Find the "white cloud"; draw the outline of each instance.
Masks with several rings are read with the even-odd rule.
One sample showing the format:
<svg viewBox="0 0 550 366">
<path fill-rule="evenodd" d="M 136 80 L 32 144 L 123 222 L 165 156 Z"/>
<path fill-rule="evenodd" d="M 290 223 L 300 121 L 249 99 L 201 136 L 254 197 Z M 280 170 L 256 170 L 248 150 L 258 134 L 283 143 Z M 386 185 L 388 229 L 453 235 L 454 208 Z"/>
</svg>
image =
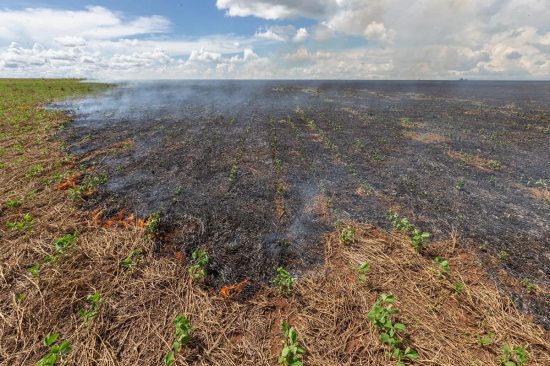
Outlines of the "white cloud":
<svg viewBox="0 0 550 366">
<path fill-rule="evenodd" d="M 58 37 L 54 39 L 58 43 L 63 46 L 70 47 L 85 46 L 87 42 L 84 38 L 80 37 L 70 36 L 64 36 L 62 37 Z"/>
<path fill-rule="evenodd" d="M 306 28 L 299 28 L 293 38 L 293 41 L 296 42 L 302 42 L 306 40 L 309 36 L 309 34 Z"/>
<path fill-rule="evenodd" d="M 364 32 L 365 37 L 369 40 L 375 41 L 386 42 L 392 42 L 396 33 L 392 30 L 387 30 L 384 24 L 374 21 L 368 24 Z"/>
<path fill-rule="evenodd" d="M 306 17 L 319 21 L 313 29 L 313 38 L 319 42 L 348 35 L 364 38 L 369 41 L 369 47 L 365 49 L 364 59 L 354 59 L 357 68 L 364 70 L 380 70 L 379 66 L 363 67 L 371 62 L 374 55 L 384 54 L 392 68 L 388 78 L 446 78 L 460 76 L 487 78 L 496 78 L 509 76 L 513 78 L 549 78 L 550 47 L 548 43 L 550 38 L 550 0 L 491 0 L 487 1 L 467 0 L 420 0 L 412 2 L 400 0 L 219 0 L 216 5 L 230 16 L 254 16 L 266 19 L 291 19 L 297 17 Z M 286 56 L 290 59 L 305 58 L 305 52 L 300 48 Z M 346 76 L 344 70 L 351 65 L 346 64 L 341 73 Z M 348 50 L 342 50 L 338 56 L 343 56 Z M 372 74 L 360 74 L 360 76 L 369 78 Z"/>
<path fill-rule="evenodd" d="M 266 40 L 270 41 L 279 42 L 286 42 L 291 40 L 294 42 L 301 42 L 307 39 L 309 35 L 306 28 L 301 28 L 297 29 L 291 25 L 285 26 L 275 26 L 269 27 L 265 29 L 261 29 L 255 33 L 255 37 Z"/>
<path fill-rule="evenodd" d="M 17 11 L 4 9 L 0 11 L 0 42 L 26 41 L 30 39 L 43 44 L 51 44 L 54 39 L 63 39 L 67 37 L 76 37 L 89 40 L 110 39 L 142 34 L 164 33 L 170 29 L 170 22 L 165 18 L 157 15 L 127 19 L 120 14 L 99 6 L 89 6 L 82 10 L 75 11 L 40 8 L 29 8 Z"/>
<path fill-rule="evenodd" d="M 220 60 L 222 56 L 220 53 L 214 52 L 210 52 L 203 49 L 199 49 L 201 50 L 193 50 L 190 55 L 189 57 L 189 61 L 215 62 Z"/>
<path fill-rule="evenodd" d="M 0 76 L 71 76 L 105 78 L 200 78 L 204 77 L 227 78 L 235 77 L 244 78 L 412 78 L 505 78 L 548 79 L 550 75 L 550 0 L 419 0 L 412 2 L 400 0 L 218 0 L 215 5 L 229 16 L 238 17 L 251 16 L 292 22 L 296 18 L 309 18 L 315 22 L 306 29 L 289 24 L 265 27 L 248 36 L 230 34 L 208 35 L 193 38 L 172 34 L 170 20 L 159 16 L 130 17 L 103 7 L 92 6 L 79 10 L 62 10 L 39 8 L 16 10 L 0 9 Z"/>
</svg>

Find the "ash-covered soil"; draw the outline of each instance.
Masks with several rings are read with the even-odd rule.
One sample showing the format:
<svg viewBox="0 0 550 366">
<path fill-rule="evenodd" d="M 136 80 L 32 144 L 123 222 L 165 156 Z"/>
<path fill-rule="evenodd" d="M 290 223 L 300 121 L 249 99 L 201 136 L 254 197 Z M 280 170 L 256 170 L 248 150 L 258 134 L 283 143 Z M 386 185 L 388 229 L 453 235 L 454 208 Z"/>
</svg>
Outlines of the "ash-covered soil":
<svg viewBox="0 0 550 366">
<path fill-rule="evenodd" d="M 65 103 L 60 106 L 75 111 L 75 121 L 62 135 L 70 153 L 85 156 L 102 150 L 109 153 L 86 159 L 108 174 L 108 181 L 87 204 L 91 208 L 103 207 L 107 216 L 123 208 L 144 218 L 157 211 L 162 213 L 163 243 L 159 244 L 159 253 L 182 251 L 188 255 L 199 246 L 207 249 L 211 257 L 208 282 L 217 287 L 247 279 L 255 286 L 272 280 L 276 267 L 282 265 L 298 273 L 323 262 L 322 236 L 339 220 L 350 219 L 390 228 L 385 214 L 392 208 L 422 229 L 432 232 L 435 239 L 446 239 L 453 231 L 483 253 L 482 257 L 500 257 L 499 265 L 513 275 L 547 287 L 550 281 L 550 82 L 320 82 L 188 81 L 184 82 L 148 82 L 122 85 L 98 97 Z M 548 300 L 525 295 L 517 300 L 541 317 L 549 317 Z"/>
</svg>

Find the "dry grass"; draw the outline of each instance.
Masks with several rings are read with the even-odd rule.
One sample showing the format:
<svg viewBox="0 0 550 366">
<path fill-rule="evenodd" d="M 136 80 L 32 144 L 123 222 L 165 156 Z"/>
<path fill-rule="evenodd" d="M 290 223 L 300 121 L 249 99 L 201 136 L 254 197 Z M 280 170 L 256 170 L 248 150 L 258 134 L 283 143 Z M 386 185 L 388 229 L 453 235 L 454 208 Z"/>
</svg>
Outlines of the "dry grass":
<svg viewBox="0 0 550 366">
<path fill-rule="evenodd" d="M 9 175 L 2 174 L 0 189 L 5 200 L 25 196 L 21 206 L 1 209 L 0 224 L 0 365 L 32 365 L 47 352 L 42 340 L 47 333 L 58 332 L 74 346 L 65 360 L 74 365 L 160 365 L 174 338 L 174 319 L 179 313 L 188 316 L 194 329 L 191 342 L 176 355 L 177 365 L 274 365 L 281 346 L 280 321 L 284 318 L 297 328 L 301 342 L 307 350 L 306 365 L 395 365 L 366 316 L 379 293 L 395 293 L 400 321 L 408 325 L 405 342 L 419 351 L 421 365 L 498 365 L 503 344 L 526 347 L 530 355 L 529 365 L 550 365 L 550 342 L 547 334 L 528 317 L 518 312 L 507 298 L 502 297 L 477 265 L 474 256 L 458 249 L 456 241 L 434 244 L 430 251 L 450 260 L 452 272 L 450 277 L 438 275 L 430 259 L 413 251 L 408 238 L 368 226 L 350 223 L 356 230 L 355 241 L 347 246 L 339 242 L 337 230 L 324 238 L 326 263 L 301 277 L 291 295 L 284 297 L 271 288 L 263 289 L 247 302 L 237 302 L 191 281 L 181 258 L 155 256 L 142 228 L 132 225 L 105 227 L 80 210 L 56 184 L 43 184 L 40 179 L 58 169 L 68 170 L 74 162 L 63 159 L 59 144 L 51 141 L 36 146 L 33 141 L 46 138 L 51 132 L 45 129 L 18 141 L 24 145 L 26 160 L 19 165 L 10 165 Z M 55 239 L 72 232 L 79 232 L 78 241 L 54 263 L 44 262 L 44 256 L 53 254 Z M 78 310 L 86 305 L 86 296 L 98 290 L 104 298 L 96 318 L 87 323 L 82 321 Z M 17 221 L 27 212 L 33 215 L 32 229 L 19 231 L 6 228 L 6 223 Z M 142 259 L 132 271 L 120 264 L 135 248 L 143 252 Z M 366 284 L 359 284 L 356 269 L 358 264 L 366 261 L 371 265 Z M 488 331 L 496 334 L 495 344 L 481 348 L 477 339 Z M 39 161 L 45 168 L 41 177 L 29 179 L 25 172 Z M 44 264 L 38 277 L 32 277 L 27 268 L 37 263 Z M 452 284 L 460 280 L 466 284 L 463 294 L 455 294 Z"/>
<path fill-rule="evenodd" d="M 477 155 L 464 153 L 451 150 L 448 150 L 447 153 L 448 156 L 454 159 L 459 160 L 466 164 L 474 167 L 482 171 L 489 172 L 496 169 L 491 168 L 491 160 L 483 158 Z M 495 170 L 503 170 L 507 168 L 501 165 Z"/>
</svg>

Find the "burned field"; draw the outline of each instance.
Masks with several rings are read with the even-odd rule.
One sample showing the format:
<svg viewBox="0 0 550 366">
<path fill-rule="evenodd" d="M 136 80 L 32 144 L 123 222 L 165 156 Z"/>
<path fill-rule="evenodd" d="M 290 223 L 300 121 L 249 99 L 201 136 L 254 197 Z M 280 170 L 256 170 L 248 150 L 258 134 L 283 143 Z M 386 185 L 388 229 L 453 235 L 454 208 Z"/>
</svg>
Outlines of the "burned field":
<svg viewBox="0 0 550 366">
<path fill-rule="evenodd" d="M 86 365 L 274 365 L 299 361 L 306 365 L 493 365 L 510 364 L 548 365 L 550 361 L 548 306 L 548 132 L 547 87 L 544 83 L 250 82 L 217 82 L 145 83 L 114 86 L 73 80 L 7 80 L 0 81 L 0 280 L 0 365 L 59 363 Z M 69 97 L 75 98 L 45 110 L 46 105 Z M 302 354 L 290 352 L 288 346 L 303 348 Z"/>
<path fill-rule="evenodd" d="M 185 254 L 187 259 L 196 248 L 205 248 L 210 255 L 207 283 L 216 288 L 248 279 L 247 294 L 272 280 L 276 267 L 283 266 L 297 274 L 307 272 L 323 262 L 323 236 L 340 220 L 351 220 L 389 229 L 388 210 L 396 211 L 439 241 L 457 234 L 465 244 L 479 251 L 480 257 L 494 273 L 494 279 L 499 282 L 498 268 L 505 268 L 512 276 L 544 286 L 550 285 L 550 134 L 550 83 L 431 82 L 187 82 L 143 83 L 123 85 L 96 97 L 60 104 L 60 108 L 73 111 L 74 122 L 57 137 L 64 141 L 68 152 L 81 157 L 88 174 L 108 177 L 84 206 L 105 221 L 122 213 L 144 218 L 159 212 L 161 219 L 156 245 L 159 255 Z M 545 299 L 528 297 L 520 301 L 544 321 L 549 321 Z"/>
</svg>

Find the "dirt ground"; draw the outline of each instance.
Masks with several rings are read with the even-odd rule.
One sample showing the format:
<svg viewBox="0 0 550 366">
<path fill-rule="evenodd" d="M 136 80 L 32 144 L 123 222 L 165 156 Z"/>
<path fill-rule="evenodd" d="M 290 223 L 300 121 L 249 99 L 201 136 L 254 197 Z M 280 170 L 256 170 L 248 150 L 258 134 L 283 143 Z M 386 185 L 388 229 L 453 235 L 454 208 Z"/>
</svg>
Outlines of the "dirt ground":
<svg viewBox="0 0 550 366">
<path fill-rule="evenodd" d="M 456 231 L 464 244 L 476 249 L 497 282 L 512 292 L 521 307 L 538 315 L 545 324 L 550 325 L 548 300 L 505 285 L 499 274 L 500 267 L 520 280 L 525 278 L 541 287 L 550 285 L 550 200 L 548 194 L 550 179 L 550 85 L 546 83 L 428 82 L 171 82 L 129 84 L 98 97 L 60 105 L 74 112 L 74 122 L 61 137 L 70 153 L 84 157 L 85 163 L 108 175 L 108 181 L 86 205 L 90 211 L 102 207 L 105 218 L 123 209 L 142 218 L 161 211 L 163 238 L 156 249 L 168 255 L 180 250 L 188 255 L 199 246 L 207 248 L 211 256 L 208 282 L 216 288 L 248 278 L 250 292 L 272 279 L 275 268 L 282 265 L 299 274 L 323 262 L 323 245 L 319 238 L 340 220 L 353 220 L 388 228 L 387 211 L 392 208 L 440 240 Z"/>
</svg>

